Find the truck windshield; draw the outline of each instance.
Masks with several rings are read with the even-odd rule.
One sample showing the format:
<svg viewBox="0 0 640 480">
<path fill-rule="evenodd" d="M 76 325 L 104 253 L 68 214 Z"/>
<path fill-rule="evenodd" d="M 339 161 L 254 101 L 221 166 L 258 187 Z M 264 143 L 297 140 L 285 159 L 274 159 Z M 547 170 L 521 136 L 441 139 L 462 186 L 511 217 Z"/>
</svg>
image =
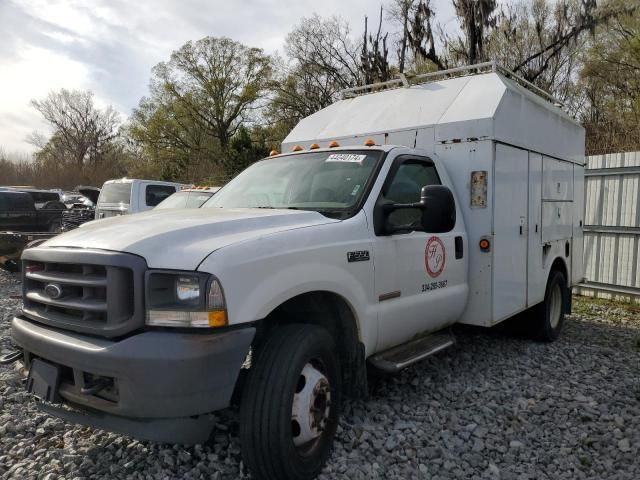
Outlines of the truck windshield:
<svg viewBox="0 0 640 480">
<path fill-rule="evenodd" d="M 350 150 L 346 151 L 314 152 L 291 155 L 259 161 L 245 170 L 214 195 L 202 208 L 261 208 L 314 210 L 334 216 L 343 217 L 349 216 L 359 203 L 365 193 L 383 153 L 378 150 L 369 150 L 359 151 Z"/>
<path fill-rule="evenodd" d="M 106 183 L 101 190 L 98 200 L 98 203 L 103 204 L 129 204 L 130 202 L 131 189 L 132 183 Z"/>
</svg>

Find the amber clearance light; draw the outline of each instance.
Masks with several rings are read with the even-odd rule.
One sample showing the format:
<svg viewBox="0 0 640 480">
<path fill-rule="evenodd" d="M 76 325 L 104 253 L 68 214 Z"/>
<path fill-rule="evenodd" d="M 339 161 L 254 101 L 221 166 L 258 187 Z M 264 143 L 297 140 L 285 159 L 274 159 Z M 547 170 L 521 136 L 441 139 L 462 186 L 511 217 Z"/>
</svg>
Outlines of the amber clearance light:
<svg viewBox="0 0 640 480">
<path fill-rule="evenodd" d="M 339 143 L 336 141 L 331 141 L 328 146 L 330 148 L 332 148 L 339 147 Z"/>
<path fill-rule="evenodd" d="M 299 145 L 295 145 L 292 149 L 293 152 L 297 152 L 303 150 L 303 148 Z"/>
<path fill-rule="evenodd" d="M 488 252 L 490 249 L 490 242 L 488 239 L 484 238 L 479 241 L 479 246 L 482 251 Z"/>
</svg>

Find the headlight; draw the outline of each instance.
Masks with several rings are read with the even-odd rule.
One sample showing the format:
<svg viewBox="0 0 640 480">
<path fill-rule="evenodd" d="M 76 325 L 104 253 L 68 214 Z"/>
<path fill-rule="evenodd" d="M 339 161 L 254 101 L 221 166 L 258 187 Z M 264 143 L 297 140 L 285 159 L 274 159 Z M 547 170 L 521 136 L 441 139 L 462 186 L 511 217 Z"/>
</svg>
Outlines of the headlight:
<svg viewBox="0 0 640 480">
<path fill-rule="evenodd" d="M 192 272 L 151 272 L 146 275 L 146 324 L 154 326 L 185 327 L 218 327 L 227 325 L 226 304 L 222 287 L 217 279 L 211 275 Z"/>
</svg>

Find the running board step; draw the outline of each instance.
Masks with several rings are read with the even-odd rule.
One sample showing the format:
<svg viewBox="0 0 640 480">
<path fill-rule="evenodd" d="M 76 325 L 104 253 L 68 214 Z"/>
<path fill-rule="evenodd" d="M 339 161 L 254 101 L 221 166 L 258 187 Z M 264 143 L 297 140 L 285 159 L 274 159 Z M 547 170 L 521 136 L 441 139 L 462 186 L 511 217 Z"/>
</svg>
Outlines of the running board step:
<svg viewBox="0 0 640 480">
<path fill-rule="evenodd" d="M 453 335 L 446 333 L 436 333 L 421 337 L 413 340 L 372 356 L 368 360 L 371 365 L 385 372 L 392 373 L 397 372 L 410 365 L 455 344 L 455 339 Z"/>
</svg>

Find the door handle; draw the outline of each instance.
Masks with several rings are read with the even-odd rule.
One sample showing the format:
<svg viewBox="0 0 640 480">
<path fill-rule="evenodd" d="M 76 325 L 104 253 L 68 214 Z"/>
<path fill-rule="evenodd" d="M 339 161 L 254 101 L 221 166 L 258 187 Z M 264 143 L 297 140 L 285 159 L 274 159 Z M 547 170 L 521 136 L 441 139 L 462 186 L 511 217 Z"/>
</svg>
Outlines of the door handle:
<svg viewBox="0 0 640 480">
<path fill-rule="evenodd" d="M 460 236 L 456 236 L 454 240 L 455 244 L 455 259 L 459 259 L 463 258 L 463 238 Z"/>
<path fill-rule="evenodd" d="M 521 224 L 519 227 L 519 234 L 522 235 L 523 233 L 523 227 Z"/>
</svg>

